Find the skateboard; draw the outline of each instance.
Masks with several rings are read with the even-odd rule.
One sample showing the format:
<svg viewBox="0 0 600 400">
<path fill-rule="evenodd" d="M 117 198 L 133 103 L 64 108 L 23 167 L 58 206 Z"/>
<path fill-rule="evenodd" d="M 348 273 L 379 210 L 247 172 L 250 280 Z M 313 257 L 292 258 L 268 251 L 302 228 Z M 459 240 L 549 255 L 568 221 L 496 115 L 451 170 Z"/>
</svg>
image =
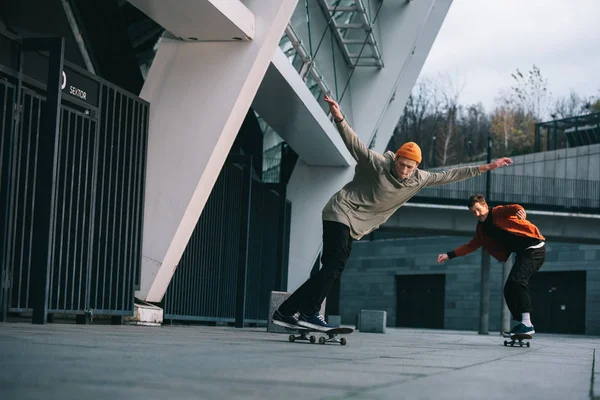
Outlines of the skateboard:
<svg viewBox="0 0 600 400">
<path fill-rule="evenodd" d="M 513 334 L 515 335 L 510 335 L 510 341 L 504 341 L 504 346 L 510 346 L 514 348 L 515 344 L 521 347 L 525 345 L 530 348 L 530 343 L 529 341 L 523 342 L 524 339 L 532 340 L 532 336 L 528 334 Z"/>
<path fill-rule="evenodd" d="M 310 343 L 314 343 L 318 340 L 315 335 L 308 335 L 311 333 L 319 333 L 326 334 L 327 338 L 321 335 L 318 339 L 319 344 L 332 343 L 338 343 L 341 345 L 346 345 L 347 341 L 345 337 L 337 338 L 338 335 L 346 335 L 352 333 L 353 329 L 344 327 L 325 329 L 320 330 L 298 326 L 297 328 L 285 327 L 289 330 L 298 333 L 298 335 L 290 334 L 288 338 L 289 342 L 294 342 L 297 340 L 303 340 L 310 341 Z"/>
</svg>

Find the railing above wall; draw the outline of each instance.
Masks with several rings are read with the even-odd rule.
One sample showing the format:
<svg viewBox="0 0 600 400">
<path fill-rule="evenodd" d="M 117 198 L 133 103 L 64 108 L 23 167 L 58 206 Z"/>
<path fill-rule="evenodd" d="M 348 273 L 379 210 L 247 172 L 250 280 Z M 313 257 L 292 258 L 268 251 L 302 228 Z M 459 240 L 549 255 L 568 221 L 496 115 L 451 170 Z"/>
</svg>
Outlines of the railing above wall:
<svg viewBox="0 0 600 400">
<path fill-rule="evenodd" d="M 581 212 L 600 213 L 600 181 L 538 177 L 514 175 L 492 174 L 491 187 L 491 203 L 515 203 L 541 210 L 567 210 L 571 212 Z M 465 205 L 470 196 L 477 193 L 485 194 L 486 178 L 485 174 L 474 178 L 449 184 L 426 188 L 413 198 L 412 202 L 424 202 L 438 204 L 454 204 Z"/>
<path fill-rule="evenodd" d="M 591 145 L 600 143 L 600 113 L 593 113 L 585 115 L 555 120 L 536 124 L 535 129 L 535 148 L 536 152 L 553 150 Z"/>
</svg>

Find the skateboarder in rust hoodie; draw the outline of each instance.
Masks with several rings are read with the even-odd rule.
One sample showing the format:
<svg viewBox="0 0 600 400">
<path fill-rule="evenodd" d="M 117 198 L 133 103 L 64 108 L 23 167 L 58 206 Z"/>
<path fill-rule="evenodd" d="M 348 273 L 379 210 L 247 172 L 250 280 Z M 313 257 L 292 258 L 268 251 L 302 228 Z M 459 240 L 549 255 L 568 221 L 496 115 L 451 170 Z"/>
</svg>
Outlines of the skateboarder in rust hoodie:
<svg viewBox="0 0 600 400">
<path fill-rule="evenodd" d="M 516 255 L 516 259 L 508 278 L 504 287 L 504 298 L 514 320 L 518 322 L 511 330 L 509 334 L 527 334 L 531 335 L 535 333 L 530 315 L 531 307 L 528 284 L 531 276 L 539 270 L 545 259 L 546 252 L 544 239 L 537 227 L 525 219 L 526 214 L 522 206 L 517 204 L 494 207 L 490 210 L 485 199 L 482 195 L 477 194 L 470 197 L 468 204 L 469 209 L 478 220 L 475 236 L 470 242 L 447 253 L 438 255 L 438 263 L 443 263 L 450 259 L 471 253 L 483 246 L 493 257 L 502 262 L 506 262 L 513 251 Z"/>
<path fill-rule="evenodd" d="M 394 212 L 423 188 L 463 180 L 479 175 L 483 172 L 512 164 L 512 160 L 508 158 L 501 158 L 487 165 L 463 167 L 435 173 L 425 172 L 417 168 L 421 160 L 421 151 L 418 145 L 412 142 L 405 143 L 395 154 L 390 151 L 380 154 L 367 148 L 348 124 L 341 112 L 338 104 L 328 96 L 325 96 L 340 135 L 350 153 L 357 162 L 353 179 L 340 190 L 332 196 L 322 211 L 323 227 L 323 247 L 321 260 L 322 268 L 287 298 L 273 314 L 272 319 L 273 323 L 286 327 L 294 328 L 298 325 L 314 329 L 324 329 L 335 327 L 328 324 L 318 312 L 333 283 L 340 278 L 350 254 L 353 240 L 358 240 L 376 229 L 387 220 Z"/>
</svg>

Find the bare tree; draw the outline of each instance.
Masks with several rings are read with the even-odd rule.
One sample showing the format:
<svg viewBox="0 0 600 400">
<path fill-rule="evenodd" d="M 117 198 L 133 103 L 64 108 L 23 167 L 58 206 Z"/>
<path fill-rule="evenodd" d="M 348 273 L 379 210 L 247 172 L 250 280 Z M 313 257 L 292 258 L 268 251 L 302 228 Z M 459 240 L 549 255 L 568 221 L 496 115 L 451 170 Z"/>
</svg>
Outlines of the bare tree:
<svg viewBox="0 0 600 400">
<path fill-rule="evenodd" d="M 418 143 L 422 149 L 423 155 L 423 167 L 428 167 L 431 153 L 431 149 L 437 122 L 440 117 L 440 102 L 436 93 L 435 85 L 428 79 L 423 79 L 416 84 L 408 100 L 387 149 L 394 151 L 406 141 L 414 141 Z"/>
<path fill-rule="evenodd" d="M 583 115 L 591 112 L 586 107 L 586 105 L 591 103 L 593 99 L 585 99 L 575 92 L 576 91 L 571 90 L 568 96 L 558 98 L 551 107 L 551 111 L 550 116 L 554 119 L 562 119 Z"/>
<path fill-rule="evenodd" d="M 534 64 L 532 69 L 524 74 L 518 69 L 511 75 L 515 81 L 515 85 L 511 87 L 511 93 L 507 100 L 511 103 L 511 108 L 519 108 L 530 114 L 538 123 L 548 118 L 551 102 L 552 104 L 552 95 L 548 88 L 548 83 L 547 79 L 543 77 L 539 68 Z"/>
<path fill-rule="evenodd" d="M 439 76 L 436 82 L 436 93 L 439 94 L 442 104 L 442 111 L 444 118 L 444 123 L 440 125 L 436 135 L 439 141 L 436 140 L 436 150 L 440 160 L 440 165 L 447 165 L 461 160 L 463 147 L 458 137 L 457 121 L 460 110 L 459 101 L 460 96 L 466 84 L 462 80 L 452 77 L 448 74 L 444 74 Z"/>
<path fill-rule="evenodd" d="M 483 159 L 487 150 L 487 137 L 491 128 L 490 123 L 490 119 L 482 104 L 479 103 L 463 107 L 464 112 L 459 121 L 459 126 L 462 127 L 462 133 L 465 143 L 465 149 L 466 161 L 470 161 Z"/>
</svg>

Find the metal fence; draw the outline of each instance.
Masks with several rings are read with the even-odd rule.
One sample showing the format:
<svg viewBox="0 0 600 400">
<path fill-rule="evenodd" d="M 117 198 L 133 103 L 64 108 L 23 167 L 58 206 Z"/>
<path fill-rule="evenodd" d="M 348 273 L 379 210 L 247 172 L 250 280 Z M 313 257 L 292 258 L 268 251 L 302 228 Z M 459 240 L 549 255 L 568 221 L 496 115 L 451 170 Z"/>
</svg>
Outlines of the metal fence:
<svg viewBox="0 0 600 400">
<path fill-rule="evenodd" d="M 135 289 L 139 284 L 142 242 L 142 227 L 147 138 L 148 103 L 102 80 L 72 66 L 66 66 L 68 76 L 79 75 L 98 86 L 97 106 L 63 97 L 56 150 L 39 145 L 46 110 L 45 85 L 38 80 L 27 77 L 16 79 L 17 73 L 2 68 L 5 79 L 0 81 L 0 120 L 2 124 L 0 171 L 1 196 L 0 201 L 0 257 L 1 265 L 8 282 L 3 294 L 8 304 L 2 304 L 4 311 L 23 312 L 32 311 L 32 281 L 36 275 L 34 233 L 39 234 L 36 218 L 40 218 L 38 209 L 34 208 L 40 157 L 51 157 L 55 173 L 52 181 L 47 183 L 54 197 L 50 230 L 46 233 L 49 253 L 48 313 L 132 315 Z"/>
<path fill-rule="evenodd" d="M 265 323 L 268 317 L 269 295 L 272 290 L 279 290 L 287 274 L 287 246 L 289 234 L 290 204 L 280 190 L 281 186 L 262 183 L 252 178 L 249 172 L 250 164 L 227 161 L 209 197 L 164 298 L 163 304 L 165 319 L 240 323 Z M 243 310 L 243 321 L 236 320 L 236 313 Z M 239 302 L 239 293 L 243 293 L 244 305 Z"/>
<path fill-rule="evenodd" d="M 600 182 L 598 181 L 513 175 L 497 174 L 491 173 L 491 200 L 496 203 L 517 203 L 545 209 L 598 212 L 600 208 Z M 440 186 L 425 188 L 414 197 L 415 201 L 424 201 L 466 204 L 467 198 L 476 193 L 485 193 L 486 187 L 486 174 L 474 178 Z"/>
<path fill-rule="evenodd" d="M 16 86 L 6 81 L 0 80 L 0 165 L 0 236 L 5 239 L 0 240 L 0 289 L 4 294 L 0 297 L 0 306 L 4 311 L 4 305 L 7 300 L 8 291 L 1 288 L 7 287 L 8 283 L 6 272 L 5 260 L 8 249 L 6 238 L 8 237 L 8 218 L 9 192 L 11 169 L 10 169 L 13 145 L 11 132 L 13 131 L 14 117 L 14 106 L 16 102 Z"/>
<path fill-rule="evenodd" d="M 149 104 L 117 88 L 106 85 L 102 87 L 100 133 L 97 145 L 97 165 L 94 222 L 94 240 L 89 262 L 90 266 L 90 307 L 96 313 L 109 314 L 113 313 L 132 312 L 135 288 L 139 288 L 141 269 L 143 216 L 144 204 L 148 130 Z"/>
</svg>

